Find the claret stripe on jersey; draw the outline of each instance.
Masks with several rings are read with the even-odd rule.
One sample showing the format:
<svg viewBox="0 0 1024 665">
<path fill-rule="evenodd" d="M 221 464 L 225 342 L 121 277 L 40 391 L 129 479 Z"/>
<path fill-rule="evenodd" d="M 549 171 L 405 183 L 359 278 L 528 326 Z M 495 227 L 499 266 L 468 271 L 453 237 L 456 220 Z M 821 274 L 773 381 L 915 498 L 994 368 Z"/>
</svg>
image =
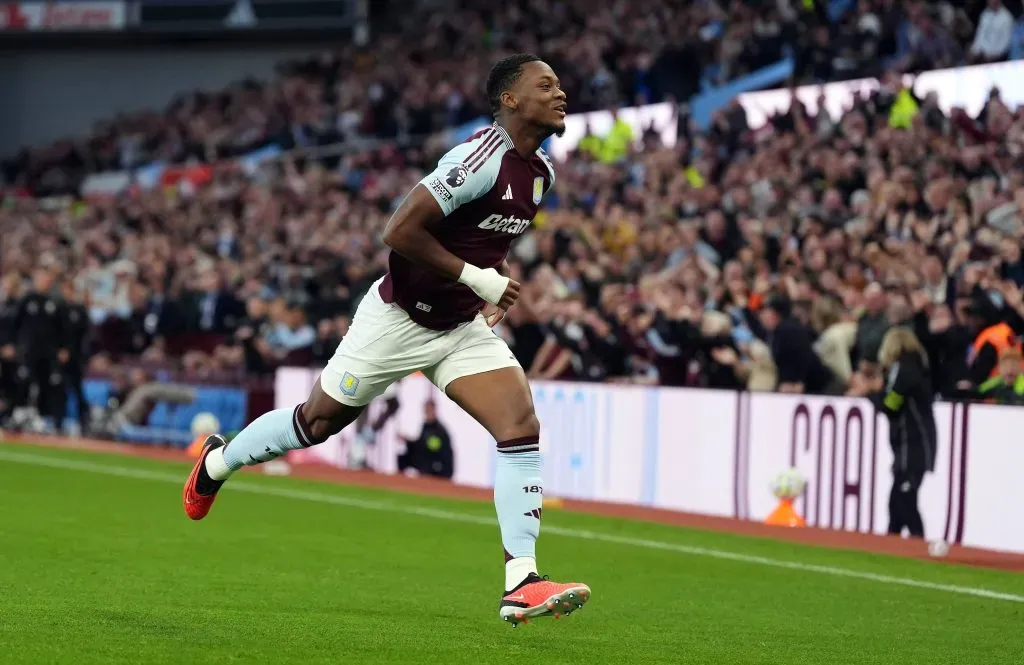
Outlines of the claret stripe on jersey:
<svg viewBox="0 0 1024 665">
<path fill-rule="evenodd" d="M 500 140 L 492 146 L 488 151 L 484 159 L 480 161 L 471 169 L 474 173 L 478 171 L 491 157 L 498 149 L 504 146 L 504 143 Z"/>
<path fill-rule="evenodd" d="M 488 150 L 495 145 L 500 144 L 500 136 L 492 130 L 486 130 L 479 138 L 480 143 L 469 155 L 465 161 L 465 167 L 475 172 L 479 166 L 486 162 L 487 156 L 489 156 Z"/>
</svg>

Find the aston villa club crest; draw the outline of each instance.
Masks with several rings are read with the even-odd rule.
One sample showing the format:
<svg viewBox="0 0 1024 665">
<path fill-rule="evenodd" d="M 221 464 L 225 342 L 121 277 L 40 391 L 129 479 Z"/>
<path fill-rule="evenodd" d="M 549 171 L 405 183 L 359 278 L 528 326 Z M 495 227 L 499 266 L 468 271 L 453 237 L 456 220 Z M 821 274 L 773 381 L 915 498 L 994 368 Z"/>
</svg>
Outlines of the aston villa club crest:
<svg viewBox="0 0 1024 665">
<path fill-rule="evenodd" d="M 341 380 L 341 389 L 342 393 L 348 396 L 355 396 L 359 383 L 359 379 L 350 373 L 345 371 Z"/>
<path fill-rule="evenodd" d="M 533 203 L 538 205 L 541 201 L 544 193 L 544 179 L 541 177 L 535 177 L 533 184 Z"/>
</svg>

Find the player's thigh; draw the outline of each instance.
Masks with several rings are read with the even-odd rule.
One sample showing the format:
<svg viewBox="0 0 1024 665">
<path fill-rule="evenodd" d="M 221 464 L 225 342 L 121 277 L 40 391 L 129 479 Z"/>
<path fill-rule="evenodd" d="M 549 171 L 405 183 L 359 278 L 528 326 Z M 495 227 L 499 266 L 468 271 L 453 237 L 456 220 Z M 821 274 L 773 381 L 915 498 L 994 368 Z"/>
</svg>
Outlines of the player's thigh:
<svg viewBox="0 0 1024 665">
<path fill-rule="evenodd" d="M 319 385 L 323 393 L 335 402 L 344 406 L 361 408 L 382 394 L 394 382 L 416 371 L 435 364 L 442 349 L 441 343 L 442 333 L 425 329 L 412 322 L 404 311 L 397 305 L 382 302 L 374 287 L 361 302 L 349 330 L 320 375 Z"/>
<path fill-rule="evenodd" d="M 476 329 L 451 348 L 445 359 L 423 373 L 454 401 L 475 419 L 499 442 L 525 437 L 539 435 L 539 423 L 535 414 L 532 394 L 524 371 L 504 341 L 495 335 L 481 319 L 473 324 Z"/>
</svg>

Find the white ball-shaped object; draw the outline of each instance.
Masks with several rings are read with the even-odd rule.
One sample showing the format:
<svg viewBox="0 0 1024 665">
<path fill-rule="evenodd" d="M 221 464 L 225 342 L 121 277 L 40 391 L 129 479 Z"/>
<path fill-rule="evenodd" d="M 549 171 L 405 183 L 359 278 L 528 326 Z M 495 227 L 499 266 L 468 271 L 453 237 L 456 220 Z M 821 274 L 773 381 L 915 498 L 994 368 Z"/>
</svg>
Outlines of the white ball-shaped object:
<svg viewBox="0 0 1024 665">
<path fill-rule="evenodd" d="M 191 429 L 193 436 L 209 435 L 218 433 L 220 430 L 220 423 L 218 418 L 213 414 L 209 412 L 202 412 L 195 415 L 191 422 Z"/>
<path fill-rule="evenodd" d="M 928 543 L 928 551 L 930 556 L 940 558 L 947 556 L 950 549 L 949 543 L 942 540 L 936 540 Z"/>
<path fill-rule="evenodd" d="M 794 499 L 800 496 L 804 491 L 807 483 L 798 469 L 790 468 L 779 473 L 772 482 L 771 487 L 773 494 L 779 499 Z"/>
</svg>

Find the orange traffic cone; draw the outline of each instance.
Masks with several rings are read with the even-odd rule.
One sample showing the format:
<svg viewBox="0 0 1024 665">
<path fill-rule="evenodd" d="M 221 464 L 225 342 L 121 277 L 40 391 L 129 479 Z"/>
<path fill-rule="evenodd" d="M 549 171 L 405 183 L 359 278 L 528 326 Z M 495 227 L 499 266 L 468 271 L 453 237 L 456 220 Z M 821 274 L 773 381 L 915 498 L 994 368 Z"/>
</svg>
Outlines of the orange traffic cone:
<svg viewBox="0 0 1024 665">
<path fill-rule="evenodd" d="M 207 438 L 207 435 L 201 434 L 194 439 L 187 449 L 187 453 L 191 458 L 198 459 L 202 450 L 204 444 Z"/>
<path fill-rule="evenodd" d="M 792 527 L 802 527 L 806 526 L 805 520 L 799 515 L 793 505 L 793 499 L 782 499 L 776 509 L 766 518 L 765 523 L 769 525 Z"/>
</svg>

